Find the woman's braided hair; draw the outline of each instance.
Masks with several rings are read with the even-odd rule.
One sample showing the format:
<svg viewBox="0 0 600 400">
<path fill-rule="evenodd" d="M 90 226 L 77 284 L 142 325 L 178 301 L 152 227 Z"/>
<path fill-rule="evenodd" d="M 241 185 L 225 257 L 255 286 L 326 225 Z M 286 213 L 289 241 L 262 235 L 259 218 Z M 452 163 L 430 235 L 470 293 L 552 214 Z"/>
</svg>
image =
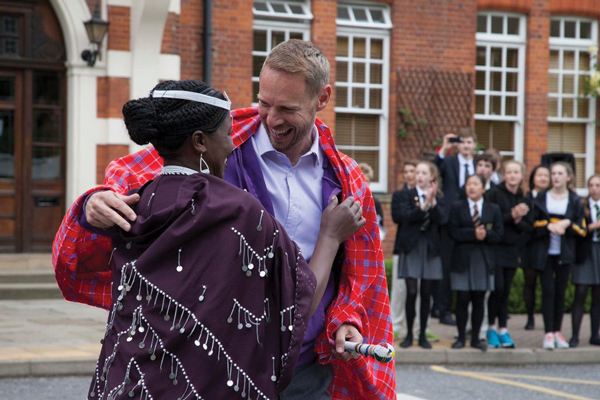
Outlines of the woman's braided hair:
<svg viewBox="0 0 600 400">
<path fill-rule="evenodd" d="M 150 143 L 155 147 L 161 156 L 177 151 L 194 132 L 199 131 L 210 134 L 217 130 L 221 124 L 229 114 L 228 110 L 209 104 L 186 100 L 155 97 L 149 97 L 128 101 L 123 108 L 124 121 L 132 140 L 139 145 L 144 145 Z M 225 96 L 201 81 L 189 80 L 181 81 L 166 81 L 158 84 L 151 90 L 181 90 L 199 93 L 217 98 L 222 100 L 226 100 Z"/>
</svg>

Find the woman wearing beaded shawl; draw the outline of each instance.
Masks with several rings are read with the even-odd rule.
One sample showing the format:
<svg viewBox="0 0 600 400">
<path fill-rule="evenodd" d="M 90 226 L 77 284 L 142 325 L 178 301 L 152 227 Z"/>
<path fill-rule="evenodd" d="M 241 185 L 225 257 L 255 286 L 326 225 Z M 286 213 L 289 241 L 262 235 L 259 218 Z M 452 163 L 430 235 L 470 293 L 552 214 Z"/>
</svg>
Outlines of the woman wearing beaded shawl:
<svg viewBox="0 0 600 400">
<path fill-rule="evenodd" d="M 324 292 L 335 256 L 341 243 L 364 224 L 359 205 L 350 198 L 339 204 L 335 197 L 323 214 L 317 247 L 309 265 L 302 257 L 300 250 L 289 238 L 278 223 L 253 196 L 222 180 L 227 157 L 233 149 L 228 97 L 201 82 L 189 80 L 157 84 L 148 98 L 129 101 L 123 108 L 124 119 L 131 139 L 140 145 L 152 143 L 164 160 L 163 173 L 139 189 L 140 200 L 134 208 L 138 218 L 129 231 L 85 227 L 112 238 L 113 303 L 96 369 L 87 398 L 111 399 L 133 397 L 144 399 L 220 399 L 229 398 L 274 399 L 291 381 L 309 318 Z"/>
</svg>

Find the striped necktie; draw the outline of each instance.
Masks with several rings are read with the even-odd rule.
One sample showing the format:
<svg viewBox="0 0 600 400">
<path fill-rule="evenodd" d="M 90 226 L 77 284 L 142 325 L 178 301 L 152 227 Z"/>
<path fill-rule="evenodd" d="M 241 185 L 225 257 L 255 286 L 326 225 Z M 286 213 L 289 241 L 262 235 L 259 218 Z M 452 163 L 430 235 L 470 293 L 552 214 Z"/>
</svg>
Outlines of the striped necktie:
<svg viewBox="0 0 600 400">
<path fill-rule="evenodd" d="M 473 213 L 472 220 L 474 224 L 476 227 L 480 225 L 481 223 L 480 217 L 478 209 L 476 202 L 473 206 Z"/>
<path fill-rule="evenodd" d="M 464 165 L 464 176 L 463 187 L 466 183 L 466 182 L 470 175 L 469 165 L 470 164 L 466 163 Z"/>
<path fill-rule="evenodd" d="M 600 208 L 597 203 L 593 206 L 595 207 L 596 217 L 596 222 L 600 221 Z M 594 231 L 594 241 L 598 241 L 600 238 L 600 229 L 599 231 L 598 229 Z"/>
<path fill-rule="evenodd" d="M 429 208 L 425 213 L 424 217 L 424 221 L 420 229 L 422 231 L 424 231 L 428 229 L 431 223 L 430 212 Z M 425 194 L 423 194 L 421 196 L 423 204 L 425 201 Z"/>
</svg>

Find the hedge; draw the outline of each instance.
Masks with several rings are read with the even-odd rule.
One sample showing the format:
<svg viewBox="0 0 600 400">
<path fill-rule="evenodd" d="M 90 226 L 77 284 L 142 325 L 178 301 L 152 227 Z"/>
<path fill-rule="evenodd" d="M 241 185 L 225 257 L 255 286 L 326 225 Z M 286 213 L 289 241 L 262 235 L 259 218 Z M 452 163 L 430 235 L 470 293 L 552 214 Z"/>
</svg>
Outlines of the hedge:
<svg viewBox="0 0 600 400">
<path fill-rule="evenodd" d="M 522 268 L 518 268 L 514 278 L 509 296 L 509 313 L 514 314 L 525 314 L 526 312 L 525 304 L 523 298 L 524 277 Z M 570 313 L 574 297 L 575 287 L 570 281 L 566 289 L 565 306 L 565 312 Z M 536 292 L 535 313 L 541 313 L 541 305 L 542 293 L 539 278 L 536 287 Z M 388 290 L 391 290 L 392 268 L 393 263 L 392 259 L 386 259 L 385 262 L 386 276 L 388 284 Z M 588 313 L 591 305 L 591 293 L 588 292 L 585 308 L 585 312 Z"/>
</svg>

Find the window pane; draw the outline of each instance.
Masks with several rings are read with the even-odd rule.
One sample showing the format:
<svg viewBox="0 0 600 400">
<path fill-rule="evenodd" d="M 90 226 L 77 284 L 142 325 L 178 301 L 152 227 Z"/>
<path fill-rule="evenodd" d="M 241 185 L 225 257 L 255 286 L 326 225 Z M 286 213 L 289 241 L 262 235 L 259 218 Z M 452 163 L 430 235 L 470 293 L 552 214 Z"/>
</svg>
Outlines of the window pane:
<svg viewBox="0 0 600 400">
<path fill-rule="evenodd" d="M 507 24 L 508 32 L 506 32 L 510 35 L 518 35 L 519 33 L 519 18 L 509 17 L 507 19 Z"/>
<path fill-rule="evenodd" d="M 354 88 L 352 92 L 352 107 L 361 108 L 365 108 L 365 89 L 363 88 Z"/>
<path fill-rule="evenodd" d="M 271 5 L 276 13 L 282 13 L 287 14 L 287 12 L 283 4 L 275 3 L 271 2 Z"/>
<path fill-rule="evenodd" d="M 290 9 L 293 14 L 302 15 L 304 14 L 304 12 L 301 6 L 298 5 L 288 4 Z"/>
<path fill-rule="evenodd" d="M 61 178 L 61 157 L 62 149 L 51 147 L 43 147 L 35 146 L 32 150 L 32 180 L 52 180 Z"/>
<path fill-rule="evenodd" d="M 486 64 L 486 47 L 477 47 L 476 54 L 476 65 L 481 66 L 485 66 Z"/>
<path fill-rule="evenodd" d="M 553 73 L 549 74 L 549 93 L 558 93 L 559 88 L 558 87 L 559 74 L 551 74 Z"/>
<path fill-rule="evenodd" d="M 255 2 L 254 1 L 253 7 L 258 11 L 263 11 L 265 12 L 270 11 L 265 3 Z"/>
<path fill-rule="evenodd" d="M 492 121 L 490 125 L 493 141 L 493 146 L 496 150 L 501 151 L 514 151 L 513 138 L 514 140 L 514 123 L 510 122 L 500 121 Z"/>
<path fill-rule="evenodd" d="M 563 82 L 562 93 L 565 94 L 574 94 L 575 92 L 574 80 L 574 76 L 572 75 L 563 75 Z"/>
<path fill-rule="evenodd" d="M 583 39 L 591 39 L 591 23 L 587 22 L 580 22 L 580 38 Z"/>
<path fill-rule="evenodd" d="M 7 56 L 12 56 L 14 57 L 19 55 L 19 40 L 15 38 L 3 38 L 2 41 L 2 46 L 0 52 L 2 55 Z"/>
<path fill-rule="evenodd" d="M 267 32 L 265 31 L 259 30 L 255 30 L 254 32 L 253 45 L 253 50 L 258 51 L 267 51 Z"/>
<path fill-rule="evenodd" d="M 346 37 L 338 37 L 337 39 L 336 52 L 336 56 L 344 57 L 348 57 L 348 38 Z"/>
<path fill-rule="evenodd" d="M 573 51 L 564 51 L 563 54 L 563 69 L 566 70 L 574 70 L 575 68 L 575 52 Z"/>
<path fill-rule="evenodd" d="M 505 115 L 510 116 L 516 116 L 517 114 L 517 98 L 515 97 L 507 96 L 505 99 L 506 102 L 505 107 Z"/>
<path fill-rule="evenodd" d="M 18 34 L 18 21 L 17 17 L 9 16 L 3 16 L 2 21 L 2 33 L 11 35 L 10 34 L 14 35 Z"/>
<path fill-rule="evenodd" d="M 573 118 L 574 114 L 573 113 L 574 102 L 573 99 L 563 99 L 562 102 L 562 117 L 565 118 Z"/>
<path fill-rule="evenodd" d="M 253 75 L 251 76 L 257 77 L 259 76 L 266 57 L 260 56 L 253 56 Z"/>
<path fill-rule="evenodd" d="M 348 91 L 346 87 L 338 87 L 340 86 L 336 87 L 336 106 L 341 107 L 348 107 L 347 96 Z M 337 137 L 336 135 L 336 139 L 337 141 Z"/>
<path fill-rule="evenodd" d="M 477 136 L 478 142 L 483 148 L 487 148 L 491 147 L 490 144 L 490 133 L 489 133 L 491 121 L 481 120 L 475 120 L 475 131 Z"/>
<path fill-rule="evenodd" d="M 272 39 L 271 48 L 273 48 L 279 44 L 285 41 L 285 32 L 272 31 Z"/>
<path fill-rule="evenodd" d="M 482 33 L 486 33 L 487 31 L 487 16 L 485 15 L 478 15 L 477 20 L 477 32 Z"/>
<path fill-rule="evenodd" d="M 337 61 L 336 64 L 336 81 L 339 82 L 347 82 L 348 80 L 348 63 L 343 61 Z"/>
<path fill-rule="evenodd" d="M 358 22 L 368 22 L 368 20 L 367 15 L 365 10 L 361 8 L 352 8 L 352 10 L 354 14 L 355 20 Z"/>
<path fill-rule="evenodd" d="M 0 178 L 15 178 L 15 168 L 14 163 L 15 153 L 14 111 L 10 110 L 0 110 Z"/>
<path fill-rule="evenodd" d="M 493 16 L 491 17 L 492 21 L 492 33 L 499 34 L 503 34 L 503 17 L 499 16 Z"/>
<path fill-rule="evenodd" d="M 485 71 L 476 71 L 476 89 L 479 90 L 484 90 L 486 89 L 485 82 Z"/>
<path fill-rule="evenodd" d="M 490 114 L 495 115 L 501 115 L 501 99 L 503 99 L 499 96 L 490 96 Z"/>
<path fill-rule="evenodd" d="M 507 54 L 506 67 L 513 68 L 518 68 L 519 66 L 518 60 L 519 54 L 518 49 L 507 48 Z"/>
<path fill-rule="evenodd" d="M 590 54 L 586 51 L 580 51 L 579 54 L 579 70 L 582 71 L 589 71 L 590 69 Z"/>
<path fill-rule="evenodd" d="M 15 86 L 13 77 L 0 76 L 0 101 L 15 101 L 15 90 L 14 86 Z"/>
<path fill-rule="evenodd" d="M 336 144 L 339 146 L 379 146 L 379 116 L 355 114 L 336 113 Z M 343 150 L 347 154 L 349 154 L 347 150 Z"/>
<path fill-rule="evenodd" d="M 366 39 L 364 38 L 355 38 L 353 44 L 354 45 L 353 50 L 353 56 L 359 58 L 365 58 L 366 56 Z"/>
<path fill-rule="evenodd" d="M 476 95 L 476 111 L 474 111 L 478 114 L 485 114 L 485 96 L 481 95 Z"/>
<path fill-rule="evenodd" d="M 385 19 L 382 10 L 374 9 L 370 9 L 371 17 L 374 22 L 383 23 L 385 23 Z"/>
<path fill-rule="evenodd" d="M 550 36 L 553 37 L 560 37 L 560 20 L 553 20 L 551 21 L 550 32 Z"/>
<path fill-rule="evenodd" d="M 55 110 L 43 110 L 33 109 L 33 142 L 62 142 L 62 112 Z"/>
<path fill-rule="evenodd" d="M 353 66 L 353 82 L 358 83 L 365 83 L 366 79 L 365 74 L 366 65 L 363 63 L 354 63 Z"/>
<path fill-rule="evenodd" d="M 559 51 L 557 50 L 552 50 L 551 49 L 550 54 L 549 68 L 555 70 L 560 69 L 559 62 Z"/>
<path fill-rule="evenodd" d="M 576 22 L 574 21 L 564 21 L 564 37 L 567 38 L 576 38 Z"/>
<path fill-rule="evenodd" d="M 376 59 L 380 60 L 383 59 L 383 40 L 381 39 L 371 39 L 371 59 Z"/>
<path fill-rule="evenodd" d="M 290 32 L 290 36 L 289 34 L 290 39 L 297 39 L 302 40 L 303 38 L 303 34 L 300 32 Z"/>
<path fill-rule="evenodd" d="M 580 75 L 578 78 L 578 95 L 582 96 L 584 95 L 585 81 L 585 77 Z"/>
<path fill-rule="evenodd" d="M 370 67 L 370 83 L 379 84 L 383 83 L 383 79 L 382 72 L 383 66 L 380 64 L 371 64 Z"/>
<path fill-rule="evenodd" d="M 253 100 L 251 100 L 255 103 L 258 103 L 258 100 L 257 95 L 259 91 L 259 82 L 252 82 L 253 89 Z"/>
<path fill-rule="evenodd" d="M 491 50 L 491 66 L 498 67 L 502 67 L 502 48 L 492 47 Z"/>
<path fill-rule="evenodd" d="M 344 150 L 344 152 L 354 159 L 355 159 L 357 163 L 365 163 L 369 165 L 373 168 L 374 175 L 373 179 L 374 183 L 379 181 L 379 151 L 349 150 Z"/>
<path fill-rule="evenodd" d="M 575 184 L 577 188 L 584 188 L 585 186 L 585 158 L 576 158 L 575 161 Z"/>
<path fill-rule="evenodd" d="M 369 108 L 372 109 L 381 109 L 382 107 L 382 90 L 380 89 L 370 89 L 370 99 L 369 97 L 370 104 Z"/>
<path fill-rule="evenodd" d="M 505 90 L 508 92 L 517 92 L 518 79 L 518 75 L 517 73 L 507 72 L 506 75 L 506 85 Z"/>
<path fill-rule="evenodd" d="M 502 73 L 500 72 L 491 72 L 491 90 L 496 91 L 501 91 L 502 89 Z"/>
<path fill-rule="evenodd" d="M 337 13 L 337 18 L 340 19 L 346 20 L 350 20 L 350 17 L 349 12 L 347 7 L 343 6 L 338 6 Z"/>
<path fill-rule="evenodd" d="M 548 116 L 551 117 L 557 117 L 558 115 L 558 99 L 556 98 L 548 98 Z"/>
<path fill-rule="evenodd" d="M 579 98 L 577 103 L 578 113 L 578 117 L 581 118 L 589 118 L 589 99 L 583 99 Z"/>
</svg>

